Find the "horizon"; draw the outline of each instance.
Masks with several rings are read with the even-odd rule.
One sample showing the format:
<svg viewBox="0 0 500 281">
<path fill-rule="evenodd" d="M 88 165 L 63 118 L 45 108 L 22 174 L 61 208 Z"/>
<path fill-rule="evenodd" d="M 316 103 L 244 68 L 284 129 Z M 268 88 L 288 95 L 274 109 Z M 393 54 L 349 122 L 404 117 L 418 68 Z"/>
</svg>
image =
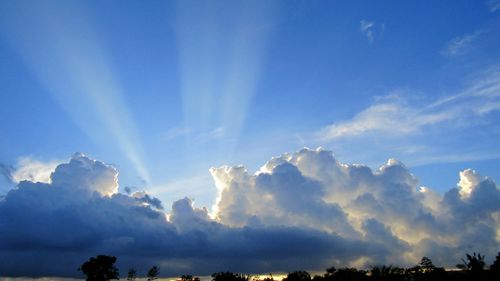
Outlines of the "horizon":
<svg viewBox="0 0 500 281">
<path fill-rule="evenodd" d="M 500 247 L 500 0 L 418 1 L 263 1 L 126 1 L 0 0 L 0 131 L 0 260 L 0 276 L 81 276 L 73 267 L 98 254 L 117 256 L 122 268 L 133 266 L 142 270 L 158 263 L 165 274 L 230 272 L 286 272 L 290 269 L 320 271 L 329 266 L 356 266 L 397 261 L 404 267 L 427 255 L 438 265 L 450 267 L 466 253 L 481 252 L 490 264 Z"/>
</svg>

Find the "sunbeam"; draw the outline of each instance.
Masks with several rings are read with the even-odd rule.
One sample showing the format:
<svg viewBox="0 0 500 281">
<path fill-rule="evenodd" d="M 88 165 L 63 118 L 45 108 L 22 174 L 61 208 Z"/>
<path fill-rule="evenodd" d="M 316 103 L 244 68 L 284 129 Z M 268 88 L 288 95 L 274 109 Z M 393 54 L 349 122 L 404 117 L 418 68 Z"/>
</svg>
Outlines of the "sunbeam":
<svg viewBox="0 0 500 281">
<path fill-rule="evenodd" d="M 225 138 L 217 138 L 221 153 L 227 157 L 231 157 L 231 152 L 238 140 L 245 121 L 249 105 L 256 93 L 265 47 L 275 19 L 276 3 L 261 2 L 257 1 L 245 2 L 222 1 L 217 3 L 197 2 L 195 6 L 189 1 L 178 1 L 176 6 L 177 10 L 177 26 L 181 80 L 181 85 L 183 100 L 185 127 L 192 132 L 204 132 L 216 130 L 223 134 Z M 187 137 L 188 147 L 192 147 L 193 135 Z"/>
<path fill-rule="evenodd" d="M 110 136 L 117 143 L 119 148 L 126 156 L 135 168 L 139 176 L 145 181 L 151 183 L 151 178 L 143 160 L 143 152 L 134 121 L 122 96 L 123 90 L 120 85 L 106 51 L 90 23 L 89 17 L 84 13 L 85 7 L 76 2 L 61 2 L 57 4 L 53 3 L 29 2 L 22 6 L 4 5 L 6 9 L 2 14 L 3 27 L 8 27 L 3 30 L 24 59 L 26 63 L 45 87 L 54 97 L 84 132 L 97 143 Z"/>
</svg>

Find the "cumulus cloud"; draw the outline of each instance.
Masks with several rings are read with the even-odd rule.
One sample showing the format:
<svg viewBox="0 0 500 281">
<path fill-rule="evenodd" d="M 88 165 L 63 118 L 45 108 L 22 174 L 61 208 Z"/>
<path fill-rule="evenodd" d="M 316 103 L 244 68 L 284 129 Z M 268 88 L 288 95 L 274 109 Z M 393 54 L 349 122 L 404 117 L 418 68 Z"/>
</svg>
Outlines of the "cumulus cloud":
<svg viewBox="0 0 500 281">
<path fill-rule="evenodd" d="M 420 186 L 416 177 L 399 161 L 392 159 L 375 171 L 366 166 L 340 163 L 330 151 L 307 149 L 273 158 L 255 173 L 249 173 L 243 166 L 212 168 L 211 173 L 219 190 L 213 218 L 207 208 L 196 207 L 191 199 L 184 198 L 174 202 L 169 212 L 164 212 L 161 201 L 141 191 L 118 194 L 118 171 L 111 166 L 78 153 L 67 162 L 57 166 L 47 182 L 22 181 L 0 201 L 0 260 L 0 272 L 12 276 L 78 276 L 77 267 L 89 257 L 103 253 L 118 256 L 118 265 L 123 272 L 131 266 L 143 273 L 153 264 L 158 264 L 166 275 L 193 274 L 202 275 L 225 270 L 254 273 L 284 271 L 298 269 L 321 270 L 329 266 L 363 266 L 376 263 L 390 263 L 414 264 L 425 254 L 445 265 L 453 265 L 464 252 L 477 251 L 492 257 L 499 245 L 496 235 L 500 229 L 500 192 L 494 182 L 472 170 L 461 171 L 457 187 L 442 195 Z"/>
<path fill-rule="evenodd" d="M 500 192 L 493 182 L 471 170 L 461 172 L 458 186 L 442 196 L 425 187 L 420 187 L 417 178 L 399 161 L 392 159 L 374 172 L 366 166 L 339 163 L 330 152 L 322 149 L 313 150 L 305 149 L 292 155 L 286 154 L 272 159 L 255 174 L 250 174 L 242 167 L 224 167 L 211 170 L 219 189 L 217 216 L 222 223 L 233 226 L 250 225 L 268 226 L 291 225 L 302 228 L 316 229 L 330 233 L 380 245 L 383 254 L 367 262 L 400 262 L 410 264 L 423 255 L 433 256 L 435 248 L 422 245 L 437 245 L 448 255 L 441 257 L 444 265 L 452 266 L 465 251 L 477 250 L 493 257 L 500 244 L 495 235 L 500 228 L 495 219 L 500 209 Z"/>
<path fill-rule="evenodd" d="M 157 198 L 151 196 L 145 192 L 143 191 L 137 191 L 139 192 L 134 192 L 131 196 L 143 204 L 161 210 L 165 209 L 164 208 L 161 201 Z M 130 191 L 130 188 L 125 188 L 126 191 L 129 195 Z"/>
<path fill-rule="evenodd" d="M 16 186 L 19 182 L 27 180 L 28 181 L 49 183 L 51 174 L 61 162 L 56 160 L 44 162 L 28 157 L 22 157 L 17 160 L 16 165 L 12 167 L 0 164 L 0 196 L 5 195 L 8 191 Z"/>
<path fill-rule="evenodd" d="M 326 266 L 332 256 L 343 255 L 347 261 L 366 255 L 372 256 L 380 252 L 376 247 L 371 248 L 362 241 L 357 241 L 320 230 L 287 225 L 278 225 L 270 227 L 247 226 L 235 227 L 211 219 L 206 208 L 195 208 L 191 199 L 185 198 L 174 202 L 169 214 L 161 211 L 162 205 L 158 199 L 140 191 L 127 195 L 118 193 L 117 170 L 111 166 L 81 154 L 75 154 L 69 162 L 58 165 L 47 182 L 22 181 L 0 201 L 0 258 L 6 262 L 0 263 L 0 273 L 12 276 L 76 276 L 78 266 L 90 256 L 103 253 L 117 256 L 122 273 L 131 266 L 143 272 L 153 264 L 159 264 L 164 274 L 175 275 L 187 273 L 208 274 L 214 271 L 228 270 L 254 272 L 264 272 L 274 270 L 286 271 L 301 266 Z M 302 263 L 303 255 L 310 257 L 310 261 Z"/>
</svg>

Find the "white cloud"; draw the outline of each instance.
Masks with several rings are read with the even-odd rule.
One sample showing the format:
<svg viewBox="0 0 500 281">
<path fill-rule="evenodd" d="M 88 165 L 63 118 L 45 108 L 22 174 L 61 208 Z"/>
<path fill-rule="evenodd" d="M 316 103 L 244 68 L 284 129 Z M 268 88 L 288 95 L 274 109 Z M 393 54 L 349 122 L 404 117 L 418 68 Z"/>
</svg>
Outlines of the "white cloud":
<svg viewBox="0 0 500 281">
<path fill-rule="evenodd" d="M 361 266 L 375 262 L 384 263 L 414 264 L 423 256 L 429 256 L 441 265 L 454 265 L 464 252 L 477 251 L 492 257 L 500 245 L 500 240 L 496 234 L 500 229 L 500 192 L 495 183 L 471 170 L 462 171 L 459 185 L 442 196 L 428 188 L 420 188 L 417 178 L 399 161 L 391 159 L 377 170 L 372 170 L 365 165 L 340 163 L 330 151 L 319 148 L 315 150 L 307 149 L 273 158 L 255 173 L 251 174 L 243 166 L 212 168 L 211 172 L 219 190 L 216 219 L 210 217 L 206 208 L 196 208 L 189 197 L 175 201 L 169 214 L 163 212 L 161 202 L 144 191 L 128 195 L 117 193 L 117 170 L 110 166 L 81 154 L 75 154 L 68 163 L 59 164 L 52 174 L 50 183 L 23 181 L 0 201 L 0 259 L 10 261 L 0 264 L 0 273 L 15 276 L 77 276 L 76 268 L 89 257 L 101 253 L 117 255 L 121 272 L 131 267 L 144 271 L 153 264 L 159 264 L 164 274 L 175 275 L 190 273 L 202 276 L 216 271 L 261 272 L 289 271 L 295 269 L 321 270 L 329 266 Z"/>
<path fill-rule="evenodd" d="M 62 161 L 54 161 L 44 162 L 33 159 L 29 157 L 23 157 L 18 160 L 16 167 L 12 172 L 12 178 L 15 182 L 19 183 L 21 181 L 26 180 L 36 182 L 50 183 L 50 175 L 55 169 Z"/>
<path fill-rule="evenodd" d="M 476 32 L 459 36 L 454 38 L 446 44 L 446 46 L 442 49 L 441 53 L 446 56 L 452 57 L 453 56 L 461 55 L 465 54 L 470 47 L 473 41 L 474 42 L 482 33 L 482 31 L 476 31 Z"/>
<path fill-rule="evenodd" d="M 484 179 L 473 170 L 471 169 L 466 169 L 468 170 L 461 171 L 460 174 L 460 180 L 457 186 L 459 190 L 459 193 L 462 198 L 468 198 L 473 193 L 474 189 L 478 187 L 479 183 L 484 180 Z"/>
<path fill-rule="evenodd" d="M 57 166 L 55 170 L 51 175 L 51 183 L 52 185 L 67 189 L 81 190 L 87 192 L 98 192 L 102 195 L 110 196 L 117 193 L 118 189 L 118 171 L 112 166 L 99 161 L 94 160 L 80 153 L 75 153 L 72 157 L 69 163 L 64 163 Z"/>
</svg>

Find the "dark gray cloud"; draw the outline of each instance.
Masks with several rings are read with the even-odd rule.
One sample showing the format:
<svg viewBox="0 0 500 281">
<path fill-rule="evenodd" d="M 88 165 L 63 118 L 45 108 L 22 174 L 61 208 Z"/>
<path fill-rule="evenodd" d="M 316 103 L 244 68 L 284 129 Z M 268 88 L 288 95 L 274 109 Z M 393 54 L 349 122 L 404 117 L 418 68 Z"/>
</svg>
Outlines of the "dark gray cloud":
<svg viewBox="0 0 500 281">
<path fill-rule="evenodd" d="M 488 255 L 496 254 L 499 244 L 496 236 L 500 228 L 500 193 L 494 182 L 470 170 L 461 171 L 458 187 L 441 196 L 425 188 L 419 189 L 418 182 L 403 164 L 393 159 L 374 172 L 366 166 L 344 164 L 337 161 L 329 151 L 304 149 L 294 154 L 275 157 L 254 174 L 250 174 L 241 166 L 210 169 L 220 192 L 215 212 L 216 218 L 212 218 L 206 208 L 196 208 L 188 197 L 172 203 L 171 211 L 164 212 L 161 201 L 142 191 L 129 194 L 118 193 L 118 172 L 113 167 L 76 153 L 68 163 L 58 164 L 47 182 L 22 181 L 0 201 L 0 261 L 0 273 L 11 276 L 78 276 L 77 269 L 82 262 L 97 254 L 116 255 L 122 272 L 133 266 L 141 273 L 154 264 L 159 264 L 164 275 L 194 274 L 203 275 L 225 270 L 254 273 L 300 269 L 321 270 L 329 266 L 361 266 L 369 264 L 398 262 L 412 264 L 425 254 L 443 265 L 453 265 L 464 252 L 478 251 Z"/>
</svg>

